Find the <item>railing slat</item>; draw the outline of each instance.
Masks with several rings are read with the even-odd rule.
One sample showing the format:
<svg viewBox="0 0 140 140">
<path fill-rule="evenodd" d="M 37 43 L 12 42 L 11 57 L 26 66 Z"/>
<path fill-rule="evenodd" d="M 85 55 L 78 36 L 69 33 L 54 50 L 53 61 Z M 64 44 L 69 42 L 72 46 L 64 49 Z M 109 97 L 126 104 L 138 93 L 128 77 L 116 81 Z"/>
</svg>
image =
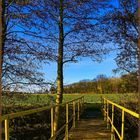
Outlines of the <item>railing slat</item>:
<svg viewBox="0 0 140 140">
<path fill-rule="evenodd" d="M 7 118 L 5 121 L 5 140 L 9 140 L 9 120 Z"/>
<path fill-rule="evenodd" d="M 73 101 L 73 128 L 75 128 L 75 120 L 76 122 L 75 116 L 76 118 L 75 113 L 75 101 Z"/>
<path fill-rule="evenodd" d="M 114 140 L 114 131 L 113 127 L 114 123 L 114 105 L 112 105 L 112 118 L 111 122 L 112 120 L 111 127 L 111 140 Z"/>
<path fill-rule="evenodd" d="M 54 108 L 52 106 L 51 111 L 51 137 L 53 137 L 54 133 Z"/>
<path fill-rule="evenodd" d="M 109 103 L 107 101 L 107 129 L 109 129 Z"/>
<path fill-rule="evenodd" d="M 121 140 L 125 139 L 124 138 L 124 110 L 122 110 L 122 120 L 121 133 Z"/>
<path fill-rule="evenodd" d="M 78 112 L 77 120 L 79 120 L 80 116 L 80 104 L 78 100 L 78 110 L 77 114 Z"/>
<path fill-rule="evenodd" d="M 68 104 L 66 104 L 66 130 L 65 134 L 66 132 L 65 139 L 66 140 L 68 140 L 68 130 L 69 124 L 68 126 L 69 122 L 69 118 L 68 115 L 69 113 L 68 108 Z"/>
<path fill-rule="evenodd" d="M 106 121 L 106 104 L 105 100 L 103 100 L 104 106 L 103 111 L 104 109 L 104 121 Z"/>
</svg>

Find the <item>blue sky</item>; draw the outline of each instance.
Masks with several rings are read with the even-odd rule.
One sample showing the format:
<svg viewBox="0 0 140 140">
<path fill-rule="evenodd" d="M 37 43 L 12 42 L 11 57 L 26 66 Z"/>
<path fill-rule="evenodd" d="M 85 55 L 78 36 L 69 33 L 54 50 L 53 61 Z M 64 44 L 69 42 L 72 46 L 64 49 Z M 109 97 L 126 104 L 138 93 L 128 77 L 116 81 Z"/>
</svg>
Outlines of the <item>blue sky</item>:
<svg viewBox="0 0 140 140">
<path fill-rule="evenodd" d="M 119 76 L 119 74 L 115 75 L 112 71 L 112 69 L 115 69 L 117 67 L 115 62 L 114 59 L 116 57 L 116 53 L 111 53 L 106 56 L 106 59 L 102 60 L 104 61 L 100 63 L 94 62 L 90 59 L 88 58 L 84 58 L 80 61 L 77 63 L 69 63 L 64 66 L 64 84 L 68 84 L 77 82 L 84 79 L 91 79 L 96 78 L 96 76 L 100 74 L 104 74 L 108 76 L 108 77 L 115 76 Z M 43 71 L 45 74 L 45 79 L 49 81 L 55 81 L 57 73 L 57 67 L 56 63 L 51 63 L 44 66 L 43 67 Z"/>
</svg>

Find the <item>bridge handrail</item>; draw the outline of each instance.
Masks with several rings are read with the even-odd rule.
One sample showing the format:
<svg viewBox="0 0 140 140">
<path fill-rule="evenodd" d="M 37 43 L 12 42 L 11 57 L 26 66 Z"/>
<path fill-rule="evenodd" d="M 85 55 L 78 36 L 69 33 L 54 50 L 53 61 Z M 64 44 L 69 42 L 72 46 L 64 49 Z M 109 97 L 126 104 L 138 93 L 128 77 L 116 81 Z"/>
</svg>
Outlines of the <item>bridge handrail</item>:
<svg viewBox="0 0 140 140">
<path fill-rule="evenodd" d="M 51 109 L 52 108 L 58 106 L 62 106 L 68 103 L 72 103 L 72 102 L 80 99 L 84 96 L 77 98 L 70 101 L 68 101 L 59 105 L 53 105 L 45 107 L 35 108 L 37 109 L 31 109 L 26 111 L 22 111 L 14 113 L 7 114 L 2 116 L 2 121 L 6 120 L 7 119 L 12 119 L 23 116 L 28 115 L 29 115 L 40 112 Z"/>
<path fill-rule="evenodd" d="M 14 113 L 7 114 L 2 116 L 0 121 L 2 122 L 2 121 L 6 122 L 4 123 L 5 127 L 4 126 L 5 130 L 5 140 L 9 140 L 9 121 L 12 119 L 24 116 L 29 115 L 36 113 L 43 112 L 41 111 L 51 110 L 51 136 L 52 138 L 57 136 L 57 131 L 56 133 L 54 136 L 54 132 L 53 128 L 54 118 L 54 108 L 60 106 L 65 106 L 66 104 L 66 119 L 68 119 L 68 105 L 72 103 L 73 105 L 73 114 L 71 119 L 73 119 L 73 124 L 75 128 L 75 123 L 76 119 L 75 121 L 76 113 L 75 115 L 76 111 L 75 113 L 76 104 L 78 101 L 78 109 L 77 113 L 78 117 L 77 116 L 78 120 L 80 116 L 80 112 L 84 102 L 84 96 L 81 96 L 81 97 L 74 99 L 70 101 L 65 102 L 59 105 L 53 105 L 45 107 L 40 107 L 35 109 L 25 110 L 27 111 L 22 111 Z M 68 122 L 65 125 L 65 127 L 66 125 L 68 130 L 68 127 L 68 126 L 69 120 L 65 122 Z M 60 128 L 58 131 L 59 132 L 62 128 Z M 68 131 L 67 133 L 67 138 L 68 136 Z M 63 125 L 62 127 L 64 127 L 64 125 Z M 81 104 L 81 109 L 80 107 Z"/>
<path fill-rule="evenodd" d="M 124 138 L 124 121 L 125 121 L 124 117 L 125 113 L 127 113 L 133 116 L 138 119 L 139 119 L 139 114 L 124 107 L 105 98 L 101 98 L 103 99 L 103 107 L 104 119 L 107 123 L 107 128 L 109 128 L 109 121 L 111 125 L 111 132 L 112 132 L 111 136 L 111 140 L 115 139 L 114 138 L 114 130 L 118 136 L 120 140 L 123 140 Z M 122 112 L 122 118 L 121 131 L 121 135 L 115 126 L 114 125 L 114 107 L 115 107 L 119 108 Z M 113 106 L 112 107 L 112 111 L 111 112 L 112 116 L 110 118 L 109 113 L 109 105 Z"/>
</svg>

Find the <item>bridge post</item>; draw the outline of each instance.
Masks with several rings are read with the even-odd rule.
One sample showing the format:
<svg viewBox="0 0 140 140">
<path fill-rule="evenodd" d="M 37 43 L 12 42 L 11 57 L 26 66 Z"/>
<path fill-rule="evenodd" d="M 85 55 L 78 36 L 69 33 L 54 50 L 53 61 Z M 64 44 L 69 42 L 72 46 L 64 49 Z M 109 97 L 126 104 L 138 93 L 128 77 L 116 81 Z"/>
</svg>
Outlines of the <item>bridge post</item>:
<svg viewBox="0 0 140 140">
<path fill-rule="evenodd" d="M 103 109 L 104 117 L 104 121 L 106 121 L 106 102 L 104 98 L 103 101 Z"/>
<path fill-rule="evenodd" d="M 84 95 L 82 98 L 82 113 L 84 110 Z"/>
<path fill-rule="evenodd" d="M 9 120 L 7 118 L 5 121 L 5 140 L 9 140 Z"/>
<path fill-rule="evenodd" d="M 80 100 L 80 117 L 82 113 L 82 97 Z"/>
<path fill-rule="evenodd" d="M 55 136 L 54 135 L 54 110 L 52 106 L 51 111 L 51 137 Z"/>
<path fill-rule="evenodd" d="M 79 122 L 80 116 L 80 103 L 78 99 L 78 114 L 77 119 Z"/>
<path fill-rule="evenodd" d="M 114 121 L 114 105 L 112 103 L 112 118 L 111 122 L 112 120 L 111 129 L 111 140 L 114 140 L 114 127 L 113 129 Z"/>
<path fill-rule="evenodd" d="M 107 100 L 107 129 L 109 129 L 109 118 L 108 120 L 109 114 L 109 104 Z"/>
<path fill-rule="evenodd" d="M 68 128 L 69 130 L 68 126 L 69 127 L 68 123 L 69 125 L 68 114 L 68 102 L 66 105 L 66 127 L 65 136 L 65 140 L 68 140 Z"/>
<path fill-rule="evenodd" d="M 121 140 L 125 139 L 124 138 L 124 109 L 122 109 L 122 120 L 121 133 Z"/>
<path fill-rule="evenodd" d="M 73 101 L 73 128 L 75 128 L 75 101 Z"/>
</svg>

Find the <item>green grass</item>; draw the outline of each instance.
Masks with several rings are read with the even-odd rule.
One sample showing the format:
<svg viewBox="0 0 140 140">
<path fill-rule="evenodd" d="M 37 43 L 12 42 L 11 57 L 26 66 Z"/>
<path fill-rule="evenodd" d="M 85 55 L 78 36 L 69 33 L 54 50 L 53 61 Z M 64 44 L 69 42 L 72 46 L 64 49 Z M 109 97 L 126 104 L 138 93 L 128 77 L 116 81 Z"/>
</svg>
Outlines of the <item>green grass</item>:
<svg viewBox="0 0 140 140">
<path fill-rule="evenodd" d="M 25 95 L 19 94 L 20 95 L 2 96 L 2 105 L 5 106 L 40 106 L 49 105 L 55 102 L 55 98 L 52 96 L 50 96 L 46 94 L 42 96 L 43 95 L 39 95 L 35 94 L 37 95 L 30 94 L 26 95 L 28 94 Z"/>
<path fill-rule="evenodd" d="M 53 94 L 29 94 L 23 95 L 22 94 L 18 95 L 4 96 L 2 98 L 2 105 L 5 106 L 40 106 L 49 105 L 56 102 L 55 101 L 56 96 L 55 94 L 51 95 Z M 90 103 L 101 103 L 101 97 L 104 97 L 117 103 L 121 101 L 126 101 L 126 102 L 130 101 L 133 102 L 137 102 L 137 98 L 136 94 L 130 93 L 128 94 L 64 94 L 63 98 L 63 102 L 69 101 L 75 99 L 79 97 L 84 96 L 84 98 L 85 102 Z"/>
<path fill-rule="evenodd" d="M 130 93 L 128 94 L 78 94 L 74 95 L 70 94 L 67 95 L 66 93 L 64 96 L 64 101 L 68 101 L 73 99 L 76 98 L 83 96 L 84 96 L 84 98 L 85 102 L 90 103 L 101 103 L 101 97 L 104 97 L 108 99 L 117 103 L 121 101 L 125 101 L 128 102 L 126 101 L 136 102 L 138 98 L 137 98 L 136 94 Z"/>
</svg>

